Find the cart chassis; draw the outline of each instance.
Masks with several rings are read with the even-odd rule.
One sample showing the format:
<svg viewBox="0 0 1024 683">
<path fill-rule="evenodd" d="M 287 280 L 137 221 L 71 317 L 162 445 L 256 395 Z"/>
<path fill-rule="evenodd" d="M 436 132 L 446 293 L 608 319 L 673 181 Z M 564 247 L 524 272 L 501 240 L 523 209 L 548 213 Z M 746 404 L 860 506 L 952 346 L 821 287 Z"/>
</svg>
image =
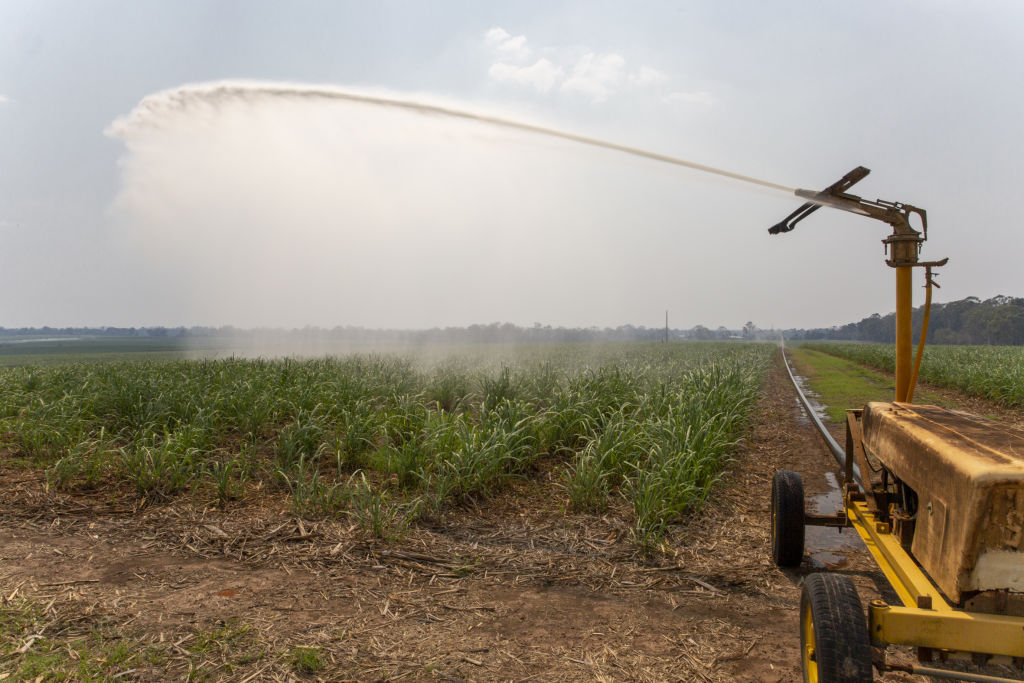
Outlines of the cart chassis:
<svg viewBox="0 0 1024 683">
<path fill-rule="evenodd" d="M 950 605 L 939 590 L 905 549 L 894 531 L 882 488 L 871 476 L 871 469 L 864 454 L 859 421 L 862 410 L 848 410 L 846 448 L 844 463 L 844 509 L 833 515 L 807 515 L 804 522 L 809 525 L 852 527 L 858 534 L 901 601 L 903 606 L 891 605 L 882 600 L 873 600 L 868 609 L 868 625 L 871 642 L 877 646 L 892 644 L 908 645 L 932 650 L 1024 658 L 1024 618 L 1011 616 L 965 611 Z M 856 479 L 861 479 L 866 491 L 862 490 Z"/>
<path fill-rule="evenodd" d="M 931 661 L 934 654 L 942 661 L 954 654 L 989 656 L 1010 659 L 1019 668 L 1024 657 L 1024 617 L 967 611 L 951 605 L 906 549 L 901 541 L 909 542 L 913 522 L 891 515 L 884 484 L 873 476 L 874 471 L 865 454 L 860 422 L 863 411 L 859 409 L 847 410 L 845 449 L 838 444 L 818 418 L 796 379 L 783 352 L 784 364 L 799 398 L 827 447 L 843 470 L 843 508 L 832 515 L 804 513 L 804 525 L 843 528 L 852 527 L 860 537 L 902 604 L 892 605 L 876 599 L 868 606 L 867 624 L 871 645 L 882 648 L 890 644 L 916 647 L 920 661 Z M 938 677 L 980 681 L 1006 681 L 1010 679 L 919 667 L 896 667 L 884 664 L 884 660 L 876 663 L 883 670 L 891 668 Z"/>
</svg>

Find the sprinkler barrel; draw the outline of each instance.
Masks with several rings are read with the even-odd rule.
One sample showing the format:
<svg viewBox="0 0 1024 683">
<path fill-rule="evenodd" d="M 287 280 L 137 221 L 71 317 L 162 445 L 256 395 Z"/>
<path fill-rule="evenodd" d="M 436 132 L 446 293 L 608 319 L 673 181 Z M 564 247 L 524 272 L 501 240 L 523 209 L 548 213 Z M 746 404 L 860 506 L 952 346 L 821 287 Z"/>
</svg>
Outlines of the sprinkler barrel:
<svg viewBox="0 0 1024 683">
<path fill-rule="evenodd" d="M 859 166 L 843 176 L 840 180 L 819 192 L 808 191 L 799 189 L 795 191 L 795 195 L 812 200 L 803 205 L 779 223 L 769 229 L 770 234 L 784 233 L 793 230 L 796 224 L 818 209 L 822 204 L 828 204 L 828 198 L 841 196 L 844 192 L 869 174 L 870 170 L 862 166 Z"/>
</svg>

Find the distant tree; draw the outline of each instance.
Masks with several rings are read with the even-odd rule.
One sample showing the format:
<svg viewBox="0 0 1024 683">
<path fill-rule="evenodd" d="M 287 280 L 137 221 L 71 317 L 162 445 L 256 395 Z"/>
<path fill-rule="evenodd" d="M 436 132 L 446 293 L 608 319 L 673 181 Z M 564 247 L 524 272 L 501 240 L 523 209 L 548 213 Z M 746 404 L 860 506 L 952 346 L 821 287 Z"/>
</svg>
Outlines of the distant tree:
<svg viewBox="0 0 1024 683">
<path fill-rule="evenodd" d="M 1005 345 L 1017 345 L 1024 344 L 1024 308 L 1010 305 L 1001 305 L 988 316 L 985 326 L 985 331 L 991 343 Z"/>
<path fill-rule="evenodd" d="M 930 343 L 941 344 L 981 344 L 1024 345 L 1024 299 L 1000 295 L 983 301 L 975 296 L 947 303 L 937 303 L 932 306 L 928 334 Z M 895 339 L 895 316 L 892 312 L 884 316 L 876 313 L 858 322 L 826 329 L 805 330 L 804 334 L 806 339 L 830 339 L 863 341 L 881 343 L 893 343 Z M 919 337 L 923 319 L 923 306 L 912 311 L 913 332 L 915 339 Z"/>
<path fill-rule="evenodd" d="M 690 338 L 695 340 L 704 341 L 715 339 L 715 334 L 709 329 L 701 325 L 696 325 L 690 332 Z"/>
</svg>

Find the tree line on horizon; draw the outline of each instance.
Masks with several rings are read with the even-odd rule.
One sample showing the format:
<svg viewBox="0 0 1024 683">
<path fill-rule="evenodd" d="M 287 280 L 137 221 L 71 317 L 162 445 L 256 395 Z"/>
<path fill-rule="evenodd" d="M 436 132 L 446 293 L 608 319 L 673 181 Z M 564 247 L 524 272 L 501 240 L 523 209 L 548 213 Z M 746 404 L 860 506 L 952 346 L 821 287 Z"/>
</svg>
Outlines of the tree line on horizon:
<svg viewBox="0 0 1024 683">
<path fill-rule="evenodd" d="M 876 313 L 858 322 L 828 328 L 773 330 L 760 329 L 750 320 L 737 330 L 720 326 L 714 329 L 699 325 L 686 329 L 625 325 L 601 328 L 555 327 L 538 323 L 528 327 L 505 323 L 476 324 L 463 327 L 439 327 L 417 330 L 375 329 L 353 326 L 326 328 L 309 326 L 299 329 L 266 328 L 244 329 L 231 326 L 155 327 L 45 327 L 0 328 L 0 340 L 24 337 L 110 337 L 189 338 L 248 337 L 271 343 L 295 340 L 320 343 L 431 345 L 437 344 L 599 342 L 606 341 L 759 340 L 776 341 L 783 335 L 790 340 L 832 340 L 895 343 L 895 314 L 880 315 Z M 976 297 L 932 305 L 928 337 L 930 344 L 1024 345 L 1024 298 L 997 296 L 983 301 Z M 922 307 L 913 310 L 914 336 L 919 334 L 923 312 Z"/>
<path fill-rule="evenodd" d="M 985 300 L 973 296 L 947 303 L 932 303 L 927 339 L 930 344 L 953 345 L 1024 345 L 1024 298 L 999 295 Z M 858 322 L 829 328 L 802 330 L 788 330 L 784 333 L 787 339 L 857 341 L 880 343 L 895 343 L 895 312 L 882 316 L 876 313 Z M 919 337 L 924 311 L 924 306 L 913 309 L 912 318 L 915 340 Z"/>
</svg>

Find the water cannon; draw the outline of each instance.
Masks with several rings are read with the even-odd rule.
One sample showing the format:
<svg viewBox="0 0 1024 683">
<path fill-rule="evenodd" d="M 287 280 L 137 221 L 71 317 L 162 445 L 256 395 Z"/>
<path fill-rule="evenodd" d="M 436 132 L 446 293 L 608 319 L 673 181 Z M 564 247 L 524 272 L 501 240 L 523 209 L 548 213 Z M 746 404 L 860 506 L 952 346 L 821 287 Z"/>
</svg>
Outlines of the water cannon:
<svg viewBox="0 0 1024 683">
<path fill-rule="evenodd" d="M 883 241 L 887 253 L 891 252 L 887 265 L 894 268 L 905 266 L 936 267 L 944 264 L 949 260 L 919 263 L 918 258 L 922 244 L 927 238 L 927 214 L 925 210 L 908 204 L 878 199 L 871 201 L 845 192 L 869 174 L 871 170 L 859 165 L 839 180 L 821 191 L 799 189 L 793 190 L 796 196 L 809 200 L 779 223 L 768 229 L 770 235 L 791 232 L 798 223 L 823 205 L 882 221 L 893 227 L 893 233 Z M 911 227 L 910 217 L 916 214 L 920 221 L 921 231 Z"/>
<path fill-rule="evenodd" d="M 923 242 L 927 239 L 927 215 L 925 210 L 904 203 L 881 200 L 868 200 L 845 192 L 869 174 L 871 170 L 859 165 L 823 191 L 796 189 L 794 195 L 809 200 L 779 223 L 769 228 L 769 234 L 778 234 L 792 231 L 796 224 L 824 205 L 884 222 L 890 225 L 894 231 L 882 241 L 887 255 L 886 264 L 896 270 L 897 280 L 896 313 L 896 401 L 908 401 L 912 396 L 916 373 L 912 371 L 911 353 L 912 277 L 911 272 L 914 267 L 926 267 L 926 284 L 929 304 L 933 282 L 932 269 L 946 264 L 948 259 L 921 263 L 919 256 Z M 921 231 L 912 227 L 910 218 L 916 214 L 920 221 Z"/>
</svg>

